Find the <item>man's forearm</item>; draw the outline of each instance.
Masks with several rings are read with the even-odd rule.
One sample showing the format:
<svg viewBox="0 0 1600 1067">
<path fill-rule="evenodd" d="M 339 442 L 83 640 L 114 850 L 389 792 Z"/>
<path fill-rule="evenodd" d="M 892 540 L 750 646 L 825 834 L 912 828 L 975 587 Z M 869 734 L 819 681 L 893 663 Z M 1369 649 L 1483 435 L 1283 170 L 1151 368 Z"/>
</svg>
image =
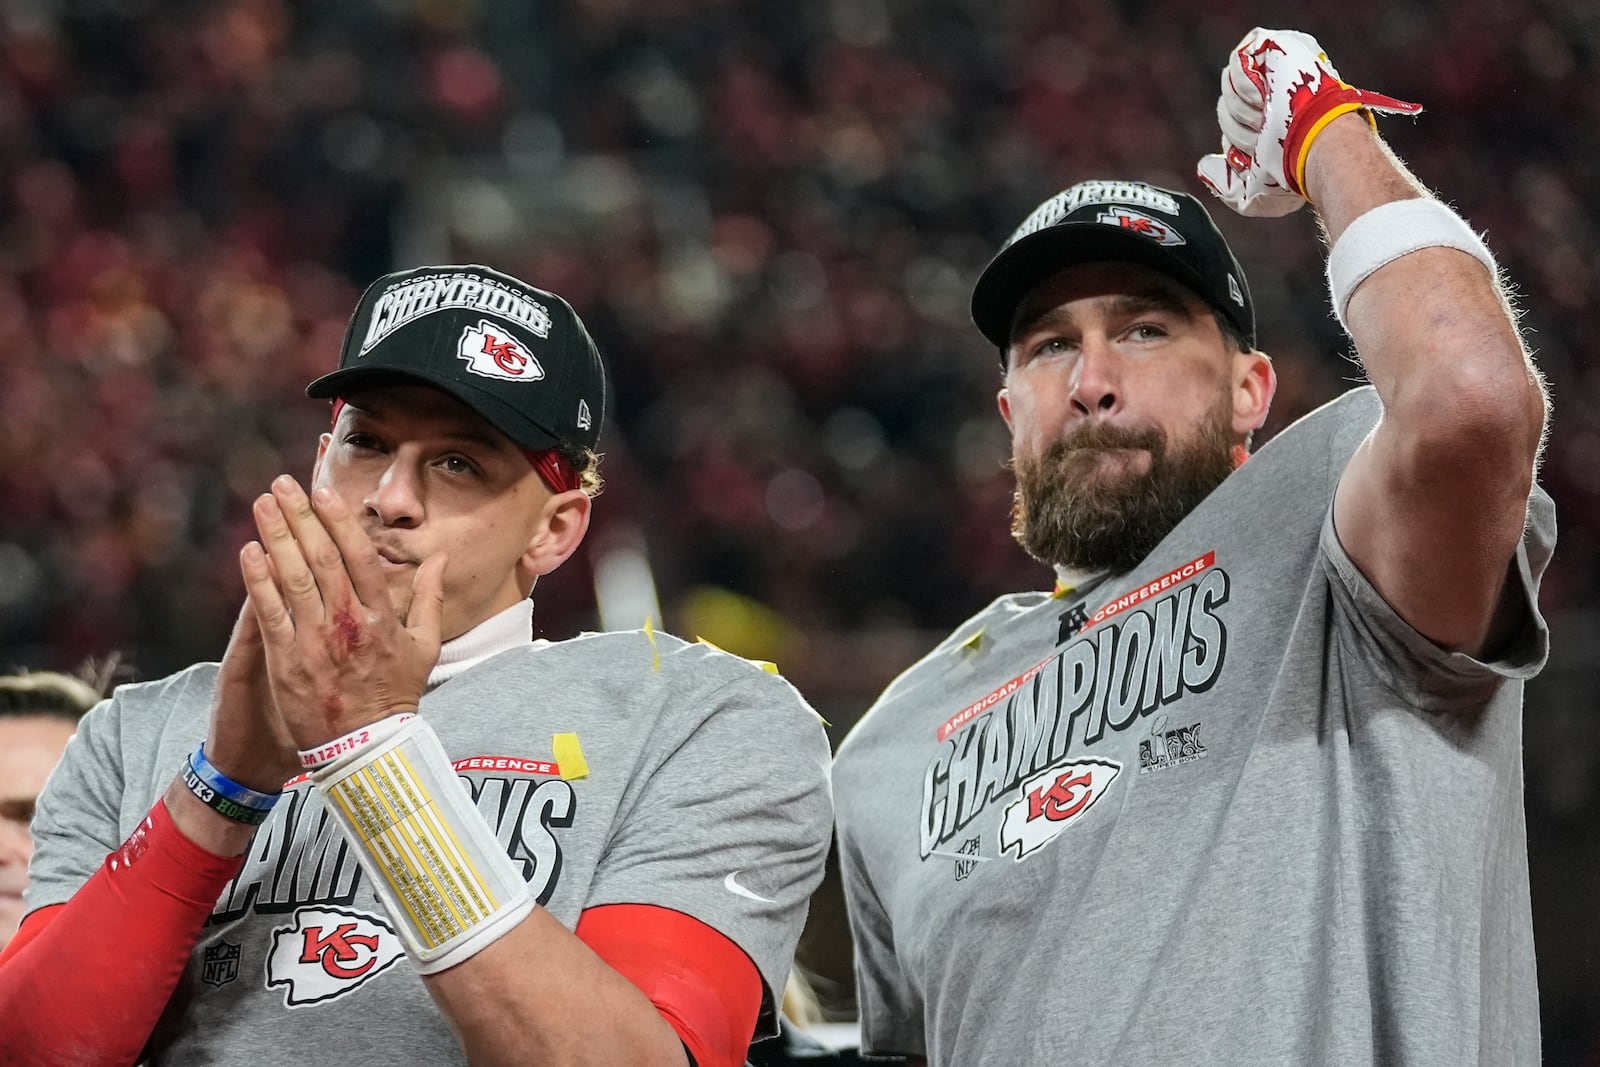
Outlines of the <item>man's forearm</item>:
<svg viewBox="0 0 1600 1067">
<path fill-rule="evenodd" d="M 31 921 L 49 923 L 0 966 L 0 1065 L 71 1063 L 121 1064 L 135 1062 L 167 1003 L 221 889 L 239 871 L 240 859 L 213 854 L 183 832 L 160 800 L 143 823 L 68 902 Z"/>
<path fill-rule="evenodd" d="M 1430 195 L 1359 114 L 1349 114 L 1333 120 L 1313 142 L 1305 174 L 1310 198 L 1331 245 L 1337 241 L 1352 221 L 1369 210 L 1387 202 Z"/>
<path fill-rule="evenodd" d="M 424 978 L 424 983 L 449 1022 L 473 1067 L 508 1067 L 534 1062 L 560 1067 L 625 1064 L 641 1067 L 687 1067 L 680 1038 L 645 995 L 543 908 L 537 908 L 514 929 L 460 965 Z"/>
<path fill-rule="evenodd" d="M 1358 567 L 1408 623 L 1442 646 L 1476 654 L 1497 644 L 1514 618 L 1504 594 L 1509 562 L 1521 537 L 1546 412 L 1542 383 L 1528 356 L 1486 250 L 1466 224 L 1430 198 L 1358 114 L 1333 120 L 1313 145 L 1307 171 L 1309 191 L 1334 247 L 1329 269 L 1335 302 L 1384 407 L 1384 418 L 1348 466 L 1335 501 L 1335 523 L 1342 543 Z"/>
<path fill-rule="evenodd" d="M 1520 419 L 1542 423 L 1542 403 L 1512 316 L 1493 275 L 1472 256 L 1454 247 L 1426 247 L 1380 266 L 1350 295 L 1349 326 L 1367 370 L 1387 407 L 1414 399 L 1421 415 L 1448 411 L 1442 391 L 1454 386 L 1490 391 L 1499 405 L 1514 405 L 1520 396 L 1525 402 Z M 1430 195 L 1357 114 L 1334 119 L 1315 141 L 1307 166 L 1308 190 L 1331 245 L 1338 243 L 1355 220 L 1377 207 L 1398 200 L 1426 198 Z M 1401 379 L 1418 384 L 1418 389 L 1406 391 Z"/>
<path fill-rule="evenodd" d="M 243 855 L 248 849 L 257 828 L 225 817 L 202 802 L 178 780 L 174 780 L 162 799 L 173 822 L 188 840 L 208 852 L 227 857 Z"/>
</svg>

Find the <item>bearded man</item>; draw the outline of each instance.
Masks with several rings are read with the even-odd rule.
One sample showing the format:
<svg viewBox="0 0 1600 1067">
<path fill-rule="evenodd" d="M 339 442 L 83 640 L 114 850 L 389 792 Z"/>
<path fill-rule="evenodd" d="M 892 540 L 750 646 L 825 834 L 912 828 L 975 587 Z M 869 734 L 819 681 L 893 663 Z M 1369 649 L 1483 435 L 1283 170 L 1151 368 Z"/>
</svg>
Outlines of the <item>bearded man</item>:
<svg viewBox="0 0 1600 1067">
<path fill-rule="evenodd" d="M 1311 202 L 1329 238 L 1332 299 L 1371 380 L 1305 417 L 1244 462 L 1275 391 L 1273 364 L 1256 346 L 1254 311 L 1244 273 L 1203 206 L 1193 196 L 1132 181 L 1083 181 L 1043 203 L 1012 235 L 975 284 L 973 319 L 1001 357 L 1000 411 L 1012 433 L 1016 539 L 1058 575 L 1054 591 L 1002 596 L 894 682 L 842 744 L 833 768 L 842 871 L 855 945 L 864 1052 L 919 1064 L 1538 1064 L 1540 1048 L 1521 780 L 1521 684 L 1543 664 L 1549 639 L 1535 600 L 1555 534 L 1550 502 L 1533 481 L 1547 404 L 1485 245 L 1465 223 L 1418 184 L 1375 134 L 1369 111 L 1418 109 L 1344 84 L 1308 35 L 1256 29 L 1232 53 L 1218 110 L 1225 152 L 1200 161 L 1200 180 L 1242 215 L 1280 215 Z"/>
</svg>

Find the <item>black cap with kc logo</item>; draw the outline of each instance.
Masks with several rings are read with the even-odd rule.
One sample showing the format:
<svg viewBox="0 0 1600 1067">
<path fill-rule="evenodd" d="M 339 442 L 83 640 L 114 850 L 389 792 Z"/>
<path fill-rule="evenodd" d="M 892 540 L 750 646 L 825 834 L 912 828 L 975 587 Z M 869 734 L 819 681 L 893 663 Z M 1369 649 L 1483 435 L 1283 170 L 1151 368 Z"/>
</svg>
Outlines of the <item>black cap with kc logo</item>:
<svg viewBox="0 0 1600 1067">
<path fill-rule="evenodd" d="M 1058 271 L 1077 264 L 1095 261 L 1122 261 L 1145 265 L 1180 281 L 1228 319 L 1248 345 L 1255 346 L 1254 308 L 1243 270 L 1204 205 L 1194 196 L 1136 181 L 1094 180 L 1073 185 L 1038 206 L 1007 240 L 976 282 L 971 303 L 971 315 L 980 332 L 1000 349 L 1003 365 L 1016 310 L 1032 289 Z"/>
<path fill-rule="evenodd" d="M 564 442 L 595 449 L 604 415 L 605 371 L 595 343 L 571 306 L 563 298 L 485 266 L 427 266 L 382 276 L 363 293 L 347 330 L 337 370 L 313 381 L 305 390 L 311 398 L 335 398 L 362 387 L 410 378 L 442 389 L 474 410 L 521 448 L 544 451 Z"/>
</svg>

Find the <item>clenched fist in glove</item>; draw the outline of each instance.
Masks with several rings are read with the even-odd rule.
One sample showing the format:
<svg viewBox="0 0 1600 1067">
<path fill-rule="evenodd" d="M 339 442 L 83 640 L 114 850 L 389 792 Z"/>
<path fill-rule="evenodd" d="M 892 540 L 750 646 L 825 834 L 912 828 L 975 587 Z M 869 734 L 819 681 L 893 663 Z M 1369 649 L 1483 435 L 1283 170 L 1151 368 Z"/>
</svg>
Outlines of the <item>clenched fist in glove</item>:
<svg viewBox="0 0 1600 1067">
<path fill-rule="evenodd" d="M 1303 32 L 1255 28 L 1239 43 L 1223 71 L 1217 111 L 1224 152 L 1203 157 L 1196 168 L 1200 179 L 1235 211 L 1247 216 L 1273 217 L 1289 214 L 1306 202 L 1304 167 L 1313 140 L 1332 119 L 1356 109 L 1415 115 L 1422 106 L 1352 87 L 1342 81 L 1315 38 Z"/>
</svg>

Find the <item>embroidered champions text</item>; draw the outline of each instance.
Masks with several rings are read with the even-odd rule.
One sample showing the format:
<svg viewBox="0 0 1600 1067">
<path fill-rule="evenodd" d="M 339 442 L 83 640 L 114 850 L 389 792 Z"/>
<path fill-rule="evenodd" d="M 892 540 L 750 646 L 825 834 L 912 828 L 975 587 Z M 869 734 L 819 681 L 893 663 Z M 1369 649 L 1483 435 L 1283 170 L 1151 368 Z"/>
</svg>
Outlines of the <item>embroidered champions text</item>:
<svg viewBox="0 0 1600 1067">
<path fill-rule="evenodd" d="M 397 329 L 423 316 L 445 309 L 464 308 L 489 314 L 520 325 L 541 338 L 547 338 L 552 324 L 547 307 L 520 291 L 476 275 L 441 273 L 419 276 L 383 292 L 376 301 L 359 354 L 364 355 Z"/>
<path fill-rule="evenodd" d="M 1017 229 L 1008 240 L 1008 245 L 1039 230 L 1055 224 L 1063 218 L 1087 204 L 1129 204 L 1141 206 L 1176 217 L 1181 212 L 1177 200 L 1161 190 L 1137 182 L 1119 181 L 1087 181 L 1063 191 L 1039 206 Z"/>
<path fill-rule="evenodd" d="M 1016 790 L 1026 780 L 1077 752 L 1088 757 L 1108 729 L 1118 733 L 1188 693 L 1208 691 L 1218 679 L 1226 657 L 1227 630 L 1217 610 L 1229 600 L 1229 578 L 1209 554 L 1189 565 L 1197 579 L 1179 585 L 1168 576 L 1114 601 L 1091 618 L 1089 626 L 1050 660 L 1002 686 L 997 700 L 982 700 L 947 722 L 938 749 L 925 770 L 920 817 L 920 855 L 925 859 L 949 841 L 993 801 Z"/>
</svg>

